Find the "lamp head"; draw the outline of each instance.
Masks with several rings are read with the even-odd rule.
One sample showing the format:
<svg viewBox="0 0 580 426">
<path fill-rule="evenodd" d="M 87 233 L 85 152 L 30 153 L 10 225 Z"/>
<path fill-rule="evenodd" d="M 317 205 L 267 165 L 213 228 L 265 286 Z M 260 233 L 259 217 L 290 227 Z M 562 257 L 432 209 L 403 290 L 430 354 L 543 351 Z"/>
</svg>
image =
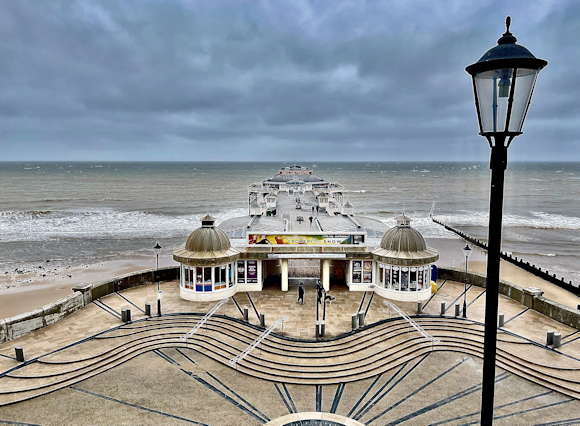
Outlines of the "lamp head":
<svg viewBox="0 0 580 426">
<path fill-rule="evenodd" d="M 508 15 L 506 19 L 506 31 L 498 41 L 498 45 L 490 49 L 475 63 L 466 67 L 466 71 L 472 76 L 475 100 L 480 130 L 480 134 L 484 136 L 494 136 L 500 132 L 513 138 L 522 133 L 523 125 L 530 103 L 537 76 L 541 70 L 547 65 L 547 61 L 537 58 L 525 47 L 517 44 L 517 39 L 510 31 L 511 19 Z"/>
<path fill-rule="evenodd" d="M 156 255 L 159 255 L 162 248 L 159 244 L 159 243 L 157 240 L 155 247 L 154 245 L 153 249 Z"/>
<path fill-rule="evenodd" d="M 465 257 L 468 259 L 472 251 L 472 250 L 466 243 L 466 246 L 462 249 Z"/>
</svg>

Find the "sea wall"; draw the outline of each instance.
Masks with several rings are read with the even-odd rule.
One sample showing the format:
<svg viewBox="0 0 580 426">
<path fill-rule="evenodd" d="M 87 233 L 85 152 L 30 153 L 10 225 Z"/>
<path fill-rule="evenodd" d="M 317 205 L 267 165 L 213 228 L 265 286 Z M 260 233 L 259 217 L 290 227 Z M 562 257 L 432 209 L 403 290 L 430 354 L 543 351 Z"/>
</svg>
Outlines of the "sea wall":
<svg viewBox="0 0 580 426">
<path fill-rule="evenodd" d="M 529 288 L 523 288 L 515 284 L 500 279 L 499 286 L 499 293 L 504 295 L 552 319 L 569 326 L 580 330 L 580 311 L 551 300 L 539 295 L 534 291 Z M 458 282 L 465 282 L 465 270 L 447 267 L 438 267 L 438 279 L 445 280 L 450 280 Z M 467 283 L 486 288 L 486 275 L 469 272 L 467 274 Z"/>
<path fill-rule="evenodd" d="M 73 293 L 66 297 L 35 310 L 8 318 L 0 320 L 0 343 L 18 338 L 31 332 L 55 323 L 87 305 L 93 301 L 114 292 L 159 281 L 171 281 L 179 278 L 179 267 L 168 267 L 157 270 L 150 269 L 120 276 L 104 281 L 92 284 L 82 284 L 72 288 Z"/>
</svg>

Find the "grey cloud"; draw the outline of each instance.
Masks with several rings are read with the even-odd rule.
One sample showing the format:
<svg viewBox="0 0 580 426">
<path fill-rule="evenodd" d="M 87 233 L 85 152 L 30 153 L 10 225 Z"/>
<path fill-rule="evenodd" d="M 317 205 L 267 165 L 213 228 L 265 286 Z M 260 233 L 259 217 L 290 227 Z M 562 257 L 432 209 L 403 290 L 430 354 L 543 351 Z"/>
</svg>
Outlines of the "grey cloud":
<svg viewBox="0 0 580 426">
<path fill-rule="evenodd" d="M 514 150 L 514 156 L 529 159 L 580 158 L 573 145 L 578 141 L 579 103 L 575 100 L 580 72 L 571 58 L 578 58 L 578 46 L 570 35 L 578 31 L 580 9 L 575 2 L 515 1 L 507 7 L 504 2 L 425 1 L 352 3 L 336 1 L 303 3 L 218 1 L 214 2 L 98 2 L 83 0 L 68 2 L 3 2 L 0 6 L 0 124 L 4 135 L 0 141 L 6 159 L 44 159 L 49 152 L 52 159 L 89 159 L 97 153 L 103 159 L 198 159 L 202 151 L 208 160 L 283 160 L 290 146 L 299 147 L 305 159 L 417 159 L 418 152 L 427 160 L 433 159 L 486 157 L 486 142 L 478 136 L 470 78 L 463 69 L 493 46 L 503 31 L 505 14 L 513 14 L 512 30 L 524 46 L 551 63 L 540 77 L 523 137 L 534 151 Z M 567 151 L 545 147 L 545 139 Z M 260 150 L 247 150 L 252 143 Z"/>
</svg>

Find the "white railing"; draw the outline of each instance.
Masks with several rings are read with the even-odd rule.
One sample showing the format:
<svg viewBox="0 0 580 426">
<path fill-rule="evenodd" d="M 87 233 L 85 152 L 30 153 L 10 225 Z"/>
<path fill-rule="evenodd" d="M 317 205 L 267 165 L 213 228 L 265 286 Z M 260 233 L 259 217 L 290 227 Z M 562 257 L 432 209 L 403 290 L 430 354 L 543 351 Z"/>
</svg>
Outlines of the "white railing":
<svg viewBox="0 0 580 426">
<path fill-rule="evenodd" d="M 197 323 L 195 327 L 191 329 L 188 333 L 181 337 L 180 336 L 180 340 L 185 340 L 185 341 L 198 331 L 204 324 L 206 324 L 209 319 L 218 309 L 226 304 L 229 300 L 229 297 L 222 300 Z M 224 309 L 225 312 L 225 306 Z M 207 330 L 207 325 L 206 328 Z"/>
<path fill-rule="evenodd" d="M 426 339 L 431 342 L 433 349 L 433 344 L 441 342 L 439 340 L 429 334 L 417 324 L 405 313 L 394 304 L 385 300 L 382 301 L 389 307 L 389 317 L 391 308 L 405 319 L 409 324 L 411 326 L 416 330 Z"/>
<path fill-rule="evenodd" d="M 261 344 L 264 339 L 280 324 L 282 324 L 282 334 L 283 332 L 283 323 L 289 319 L 288 315 L 280 318 L 276 321 L 266 330 L 251 344 L 241 353 L 235 357 L 229 360 L 230 363 L 235 365 L 236 369 L 236 375 L 237 373 L 237 367 L 238 363 L 244 359 L 253 349 L 255 349 L 258 344 Z M 260 352 L 261 354 L 261 347 Z"/>
</svg>

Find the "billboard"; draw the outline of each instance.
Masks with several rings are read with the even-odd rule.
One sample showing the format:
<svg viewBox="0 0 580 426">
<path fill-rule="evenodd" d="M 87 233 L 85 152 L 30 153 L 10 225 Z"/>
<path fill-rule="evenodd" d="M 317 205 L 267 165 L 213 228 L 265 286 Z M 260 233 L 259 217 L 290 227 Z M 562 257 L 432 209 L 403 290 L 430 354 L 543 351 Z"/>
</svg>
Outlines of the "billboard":
<svg viewBox="0 0 580 426">
<path fill-rule="evenodd" d="M 277 234 L 248 234 L 248 244 L 251 245 L 259 244 L 276 245 L 341 245 L 364 244 L 364 235 L 358 234 L 333 234 L 305 235 L 295 234 L 291 235 Z"/>
</svg>

